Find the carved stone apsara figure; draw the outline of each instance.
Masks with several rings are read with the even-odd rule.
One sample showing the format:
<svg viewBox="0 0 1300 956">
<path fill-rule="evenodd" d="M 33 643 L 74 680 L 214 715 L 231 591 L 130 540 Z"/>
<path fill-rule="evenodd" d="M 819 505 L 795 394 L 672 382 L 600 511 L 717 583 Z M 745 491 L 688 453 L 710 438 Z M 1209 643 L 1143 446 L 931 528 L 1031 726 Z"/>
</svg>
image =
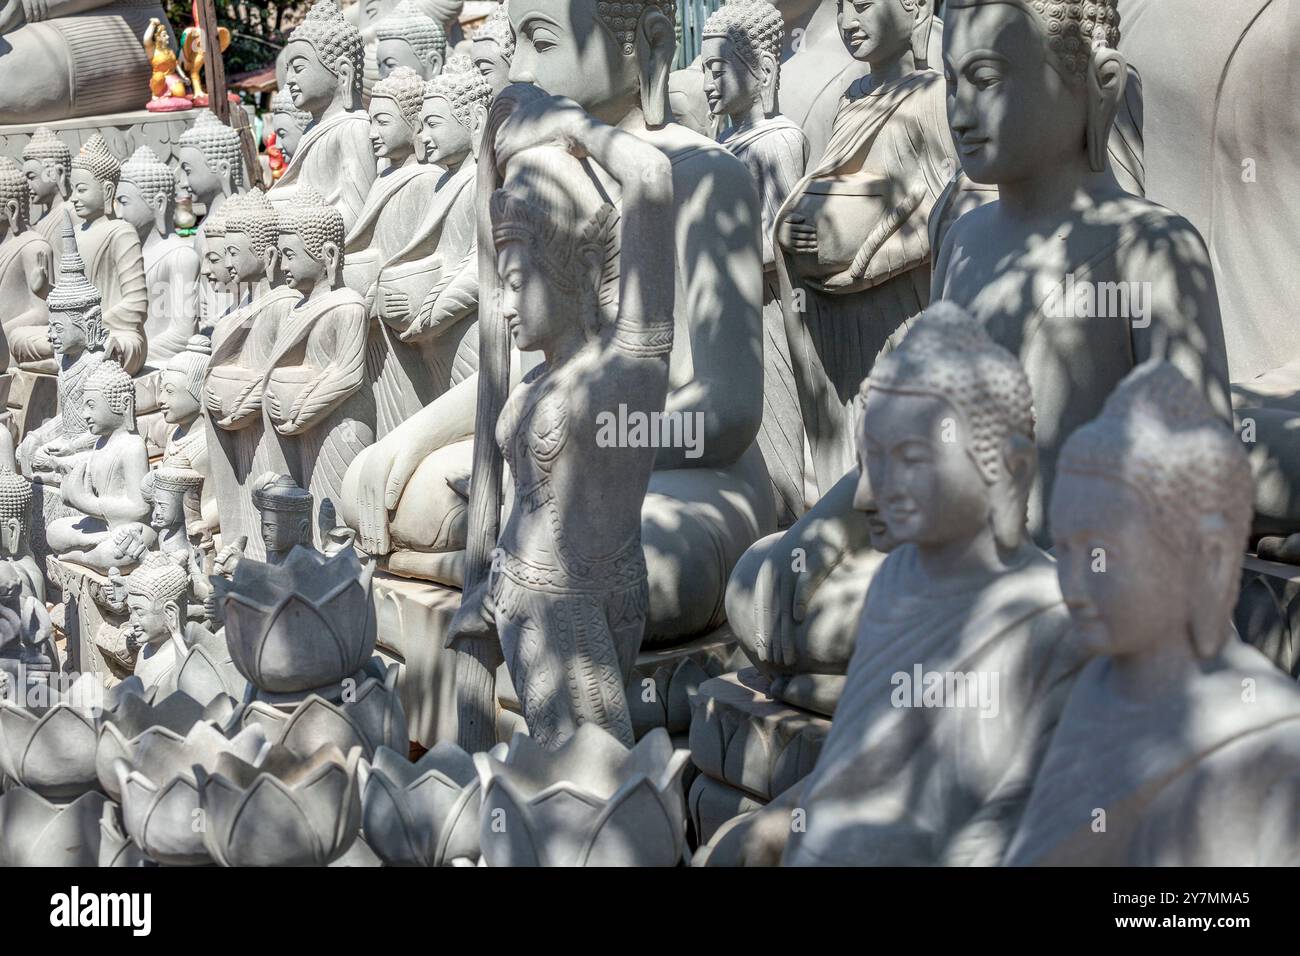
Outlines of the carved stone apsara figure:
<svg viewBox="0 0 1300 956">
<path fill-rule="evenodd" d="M 1137 368 L 1115 389 L 1098 418 L 1075 432 L 1062 448 L 1051 511 L 1061 587 L 1070 610 L 1073 640 L 1094 655 L 1075 680 L 1007 859 L 1008 864 L 1167 866 L 1291 865 L 1300 857 L 1300 841 L 1295 828 L 1300 788 L 1300 691 L 1293 680 L 1234 634 L 1231 621 L 1252 514 L 1251 471 L 1242 444 L 1196 386 L 1168 363 L 1149 362 Z M 1105 556 L 1104 573 L 1098 573 L 1097 554 Z"/>
<path fill-rule="evenodd" d="M 307 194 L 299 192 L 300 200 L 278 207 L 279 266 L 286 284 L 304 297 L 281 322 L 265 377 L 263 405 L 268 426 L 286 440 L 290 472 L 313 496 L 320 507 L 338 507 L 345 471 L 357 454 L 374 440 L 375 406 L 367 371 L 368 312 L 361 295 L 343 284 L 344 217 L 335 206 L 307 202 Z"/>
<path fill-rule="evenodd" d="M 779 112 L 778 97 L 783 21 L 778 10 L 765 0 L 733 0 L 712 13 L 704 25 L 701 58 L 705 78 L 704 89 L 714 122 L 730 124 L 720 131 L 719 140 L 748 167 L 758 188 L 762 212 L 763 259 L 765 274 L 764 307 L 764 417 L 759 439 L 777 497 L 778 514 L 788 522 L 804 512 L 804 470 L 803 423 L 792 368 L 775 267 L 774 233 L 778 212 L 804 173 L 809 144 L 802 130 Z"/>
<path fill-rule="evenodd" d="M 50 244 L 56 259 L 62 251 L 59 245 L 64 218 L 62 212 L 66 208 L 70 193 L 71 152 L 66 143 L 59 139 L 49 127 L 38 127 L 21 153 L 23 170 L 27 180 L 31 203 L 31 219 L 33 226 Z"/>
<path fill-rule="evenodd" d="M 44 575 L 32 551 L 29 531 L 32 514 L 33 488 L 31 482 L 7 468 L 0 468 L 0 560 L 13 565 L 22 577 L 25 593 L 44 603 L 45 595 Z"/>
<path fill-rule="evenodd" d="M 415 72 L 425 81 L 440 74 L 446 59 L 447 40 L 442 26 L 426 15 L 410 0 L 402 0 L 391 12 L 376 23 L 374 29 L 376 40 L 375 55 L 378 68 L 378 78 L 382 80 L 399 67 L 405 67 Z M 375 96 L 373 86 L 370 95 Z"/>
<path fill-rule="evenodd" d="M 343 18 L 333 0 L 318 0 L 292 34 L 285 50 L 287 61 L 287 86 L 296 106 L 311 113 L 314 119 L 293 151 L 289 167 L 268 193 L 274 202 L 289 205 L 298 201 L 297 192 L 304 187 L 311 188 L 342 214 L 345 230 L 352 226 L 360 212 L 378 169 L 370 143 L 368 116 L 361 107 L 362 39 L 356 27 Z"/>
<path fill-rule="evenodd" d="M 309 125 L 313 122 L 314 118 L 310 112 L 298 108 L 294 103 L 292 96 L 287 89 L 279 89 L 273 94 L 271 102 L 272 124 L 276 140 L 276 144 L 286 161 L 290 161 L 297 148 L 298 144 Z"/>
<path fill-rule="evenodd" d="M 152 97 L 145 105 L 146 109 L 155 112 L 164 112 L 190 109 L 195 103 L 187 94 L 188 90 L 180 72 L 177 54 L 173 48 L 171 35 L 158 18 L 152 18 L 141 39 L 149 61 L 151 73 L 149 86 Z"/>
<path fill-rule="evenodd" d="M 472 35 L 471 54 L 475 68 L 490 83 L 494 95 L 502 90 L 510 82 L 509 75 L 516 44 L 513 30 L 505 3 L 501 3 L 498 7 L 494 8 Z"/>
<path fill-rule="evenodd" d="M 491 616 L 533 740 L 549 750 L 563 745 L 583 723 L 594 722 L 629 747 L 635 742 L 624 689 L 643 636 L 649 597 L 641 535 L 641 506 L 653 465 L 654 449 L 604 441 L 601 419 L 617 407 L 645 414 L 662 409 L 668 386 L 668 356 L 672 349 L 674 277 L 670 262 L 654 255 L 671 241 L 673 203 L 671 167 L 665 154 L 629 133 L 593 124 L 589 137 L 606 139 L 601 148 L 607 171 L 622 190 L 621 249 L 627 260 L 649 266 L 621 274 L 618 312 L 610 327 L 599 294 L 615 216 L 576 158 L 557 146 L 496 154 L 505 167 L 504 186 L 491 196 L 491 218 L 504 313 L 518 348 L 545 356 L 513 391 L 495 430 L 515 484 L 515 504 L 497 542 L 501 552 L 488 579 L 464 597 L 448 641 L 480 640 L 484 616 Z"/>
<path fill-rule="evenodd" d="M 929 302 L 928 215 L 956 168 L 946 115 L 944 80 L 927 61 L 933 9 L 928 0 L 889 0 L 843 5 L 840 22 L 853 57 L 870 65 L 870 73 L 854 82 L 845 93 L 824 153 L 797 185 L 776 217 L 780 254 L 777 263 L 791 356 L 819 491 L 823 494 L 850 469 L 853 459 L 853 399 L 876 358 Z"/>
<path fill-rule="evenodd" d="M 0 163 L 0 304 L 0 329 L 4 330 L 0 346 L 0 373 L 7 369 L 10 359 L 9 339 L 21 329 L 30 337 L 44 338 L 48 327 L 48 309 L 46 301 L 50 288 L 55 264 L 51 247 L 39 231 L 31 227 L 28 219 L 29 199 L 28 183 L 21 169 L 6 156 Z"/>
<path fill-rule="evenodd" d="M 172 170 L 147 146 L 141 146 L 123 166 L 113 203 L 116 217 L 134 227 L 141 242 L 148 296 L 149 310 L 145 328 L 150 366 L 158 367 L 182 349 L 197 330 L 199 314 L 199 256 L 190 240 L 176 234 L 174 227 L 176 183 Z"/>
<path fill-rule="evenodd" d="M 162 464 L 191 469 L 206 476 L 210 471 L 206 432 L 201 415 L 206 397 L 204 388 L 211 357 L 211 342 L 206 336 L 196 335 L 162 368 L 159 385 L 159 407 L 169 428 Z M 201 524 L 211 534 L 219 527 L 218 505 L 214 491 L 205 486 L 202 493 Z"/>
</svg>

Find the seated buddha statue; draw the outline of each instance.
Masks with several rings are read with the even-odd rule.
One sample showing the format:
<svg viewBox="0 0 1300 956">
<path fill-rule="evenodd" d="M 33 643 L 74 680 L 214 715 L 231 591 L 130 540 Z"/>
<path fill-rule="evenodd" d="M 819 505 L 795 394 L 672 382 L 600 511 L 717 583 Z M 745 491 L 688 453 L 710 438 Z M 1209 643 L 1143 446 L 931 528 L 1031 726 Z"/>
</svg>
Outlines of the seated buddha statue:
<svg viewBox="0 0 1300 956">
<path fill-rule="evenodd" d="M 710 631 L 723 623 L 722 596 L 728 573 L 745 548 L 776 523 L 770 484 L 756 440 L 762 413 L 762 268 L 757 195 L 746 167 L 722 146 L 668 121 L 666 83 L 675 51 L 674 4 L 664 1 L 606 6 L 591 0 L 541 0 L 509 9 L 517 41 L 510 79 L 575 99 L 576 105 L 546 98 L 522 106 L 517 135 L 527 140 L 571 139 L 618 208 L 618 186 L 602 172 L 606 139 L 590 118 L 628 130 L 665 153 L 672 164 L 674 187 L 675 334 L 665 413 L 682 427 L 659 444 L 641 519 L 651 596 L 644 645 L 664 646 Z M 434 535 L 450 536 L 448 519 L 463 502 L 443 504 L 409 494 L 426 459 L 463 447 L 464 422 L 479 393 L 477 375 L 451 388 L 410 422 L 422 422 L 401 445 L 385 442 L 358 483 L 357 502 L 362 528 L 376 529 L 380 555 L 393 550 L 388 529 L 399 523 L 425 539 L 406 541 L 409 551 L 428 551 Z M 450 480 L 463 485 L 469 473 L 466 454 L 436 465 L 443 478 L 419 486 L 423 490 Z M 610 300 L 617 271 L 610 262 L 604 293 Z M 483 149 L 497 148 L 485 135 Z"/>
<path fill-rule="evenodd" d="M 140 146 L 122 167 L 114 202 L 115 216 L 135 229 L 142 245 L 149 310 L 145 328 L 150 367 L 159 367 L 180 351 L 197 331 L 199 316 L 199 257 L 192 242 L 176 233 L 174 227 L 176 183 L 172 170 L 147 146 Z"/>
<path fill-rule="evenodd" d="M 33 338 L 44 338 L 48 325 L 48 308 L 46 303 L 55 265 L 51 248 L 42 234 L 31 226 L 28 218 L 29 194 L 27 181 L 18 165 L 5 156 L 0 162 L 0 301 L 3 305 L 0 323 L 4 341 L 0 351 L 0 373 L 7 369 L 10 359 L 9 338 L 21 330 Z"/>
<path fill-rule="evenodd" d="M 142 483 L 150 467 L 144 438 L 136 432 L 134 412 L 135 391 L 131 377 L 115 360 L 105 359 L 88 375 L 82 394 L 82 415 L 94 443 L 88 451 L 72 459 L 56 459 L 56 465 L 64 472 L 60 485 L 64 504 L 76 514 L 50 521 L 45 532 L 50 549 L 64 559 L 102 569 L 129 563 L 127 551 L 116 555 L 113 550 L 122 547 L 120 532 L 127 525 L 145 523 L 151 510 L 142 493 Z"/>
<path fill-rule="evenodd" d="M 21 154 L 23 172 L 27 180 L 31 203 L 30 218 L 32 225 L 50 244 L 56 258 L 61 252 L 59 245 L 63 223 L 63 210 L 67 205 L 70 194 L 69 178 L 72 155 L 68 145 L 58 138 L 50 127 L 37 127 Z"/>
<path fill-rule="evenodd" d="M 276 137 L 276 143 L 286 162 L 290 161 L 305 131 L 314 119 L 311 113 L 296 106 L 291 95 L 287 89 L 277 89 L 271 100 L 272 127 Z"/>
<path fill-rule="evenodd" d="M 470 55 L 476 69 L 487 81 L 496 95 L 510 82 L 509 75 L 515 48 L 515 36 L 504 2 L 493 9 L 472 34 Z"/>
<path fill-rule="evenodd" d="M 429 80 L 440 73 L 446 60 L 447 39 L 442 27 L 409 0 L 402 0 L 391 12 L 381 17 L 374 25 L 375 43 L 375 56 L 378 69 L 378 79 L 383 79 L 400 67 L 406 67 L 420 76 L 422 80 Z M 372 99 L 375 94 L 372 86 L 370 92 Z"/>
<path fill-rule="evenodd" d="M 714 837 L 708 862 L 802 865 L 998 865 L 1010 843 L 1082 655 L 1065 638 L 1070 619 L 1052 560 L 1031 541 L 1024 518 L 1035 467 L 1034 413 L 1028 377 L 1010 352 L 993 343 L 980 324 L 954 305 L 937 302 L 917 321 L 898 349 L 878 360 L 865 386 L 856 505 L 875 510 L 892 548 L 871 579 L 844 686 L 827 739 L 809 776 L 757 813 L 731 821 Z M 794 808 L 803 810 L 801 825 L 791 826 Z"/>
<path fill-rule="evenodd" d="M 33 484 L 9 468 L 0 468 L 0 560 L 13 566 L 22 577 L 24 592 L 44 604 L 46 590 L 43 572 L 37 562 L 31 547 L 30 530 L 32 516 Z"/>
<path fill-rule="evenodd" d="M 301 24 L 292 32 L 285 53 L 287 64 L 287 86 L 296 106 L 311 113 L 314 120 L 297 144 L 288 167 L 268 193 L 276 204 L 297 202 L 297 192 L 308 186 L 341 212 L 346 230 L 353 225 L 362 208 L 378 169 L 370 142 L 368 116 L 361 107 L 362 40 L 359 31 L 341 15 L 333 0 L 317 0 Z"/>
<path fill-rule="evenodd" d="M 1058 560 L 1057 572 L 1071 618 L 1071 639 L 1092 656 L 1073 684 L 1005 862 L 1010 865 L 1223 866 L 1290 865 L 1300 858 L 1300 837 L 1295 827 L 1300 801 L 1300 696 L 1294 680 L 1236 635 L 1231 624 L 1252 512 L 1251 470 L 1243 444 L 1205 399 L 1203 389 L 1166 362 L 1147 362 L 1133 371 L 1112 393 L 1099 417 L 1075 431 L 1062 448 L 1050 510 Z M 1098 554 L 1105 555 L 1104 573 L 1097 573 Z"/>
<path fill-rule="evenodd" d="M 374 439 L 376 412 L 367 354 L 370 321 L 363 296 L 343 284 L 345 234 L 342 213 L 300 189 L 297 200 L 279 205 L 277 212 L 278 263 L 286 284 L 303 298 L 280 320 L 273 350 L 263 372 L 263 408 L 267 427 L 283 439 L 290 474 L 311 493 L 320 508 L 338 507 L 346 468 Z"/>
</svg>

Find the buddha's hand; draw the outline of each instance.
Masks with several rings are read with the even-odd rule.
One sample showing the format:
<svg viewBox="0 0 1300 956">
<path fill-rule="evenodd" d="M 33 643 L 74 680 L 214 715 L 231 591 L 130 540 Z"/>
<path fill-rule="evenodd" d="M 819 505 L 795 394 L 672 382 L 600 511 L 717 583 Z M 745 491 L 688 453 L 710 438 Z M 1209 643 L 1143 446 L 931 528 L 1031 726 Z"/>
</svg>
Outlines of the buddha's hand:
<svg viewBox="0 0 1300 956">
<path fill-rule="evenodd" d="M 396 326 L 406 322 L 410 315 L 410 307 L 409 296 L 403 292 L 390 290 L 380 287 L 378 291 L 380 317 L 389 324 Z"/>
<path fill-rule="evenodd" d="M 138 563 L 148 549 L 144 538 L 142 526 L 136 525 L 129 525 L 118 529 L 113 538 L 114 560 L 126 565 Z"/>
<path fill-rule="evenodd" d="M 515 110 L 497 132 L 495 146 L 498 169 L 503 170 L 516 154 L 533 147 L 553 143 L 563 143 L 578 159 L 587 155 L 586 138 L 593 125 L 593 118 L 574 101 L 565 97 L 549 96 L 531 101 Z"/>
<path fill-rule="evenodd" d="M 772 551 L 758 577 L 755 588 L 756 618 L 768 632 L 759 644 L 758 653 L 765 662 L 780 667 L 798 666 L 797 634 L 815 594 L 830 573 L 844 557 L 844 551 L 832 543 L 823 531 L 823 521 L 801 520 L 791 527 Z"/>
<path fill-rule="evenodd" d="M 25 8 L 21 0 L 0 0 L 0 34 L 7 34 L 25 25 L 27 21 Z"/>
<path fill-rule="evenodd" d="M 804 217 L 798 214 L 791 214 L 778 226 L 777 235 L 778 243 L 790 253 L 814 255 L 818 252 L 817 231 L 815 225 L 808 223 Z"/>
<path fill-rule="evenodd" d="M 205 390 L 205 403 L 207 410 L 214 418 L 219 420 L 223 418 L 226 414 L 221 396 L 214 390 L 209 388 Z"/>
</svg>

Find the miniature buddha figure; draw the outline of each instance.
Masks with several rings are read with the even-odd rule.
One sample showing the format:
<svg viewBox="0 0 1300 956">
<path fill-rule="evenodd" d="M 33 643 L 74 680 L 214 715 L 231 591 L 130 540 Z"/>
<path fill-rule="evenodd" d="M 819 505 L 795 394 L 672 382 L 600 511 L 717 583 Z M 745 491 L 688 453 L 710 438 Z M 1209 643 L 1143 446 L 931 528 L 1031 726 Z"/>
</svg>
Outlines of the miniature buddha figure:
<svg viewBox="0 0 1300 956">
<path fill-rule="evenodd" d="M 1252 474 L 1242 443 L 1205 399 L 1203 389 L 1166 362 L 1148 362 L 1134 370 L 1112 393 L 1099 417 L 1074 432 L 1061 451 L 1051 510 L 1060 584 L 1070 610 L 1073 640 L 1093 655 L 1073 684 L 1006 862 L 1013 865 L 1228 866 L 1294 864 L 1300 845 L 1294 825 L 1300 806 L 1300 692 L 1294 680 L 1234 634 L 1231 621 L 1252 514 Z M 1105 554 L 1104 574 L 1097 571 L 1097 554 Z"/>
<path fill-rule="evenodd" d="M 297 192 L 308 186 L 342 214 L 345 230 L 352 226 L 362 208 L 378 169 L 370 142 L 368 116 L 361 107 L 362 40 L 357 28 L 343 18 L 333 0 L 317 0 L 302 23 L 293 31 L 285 51 L 287 62 L 287 85 L 296 106 L 311 113 L 314 120 L 293 151 L 289 167 L 268 193 L 274 202 L 288 206 L 298 201 Z"/>
<path fill-rule="evenodd" d="M 145 523 L 150 510 L 140 487 L 150 467 L 144 438 L 135 431 L 134 386 L 131 377 L 115 360 L 105 359 L 88 375 L 82 394 L 82 412 L 86 426 L 95 441 L 90 450 L 74 458 L 56 459 L 56 465 L 63 473 L 61 488 L 64 504 L 79 514 L 50 521 L 45 535 L 52 551 L 68 560 L 103 569 L 128 563 L 124 554 L 113 555 L 123 544 L 119 532 L 125 525 Z"/>
<path fill-rule="evenodd" d="M 303 297 L 281 322 L 265 376 L 263 405 L 268 425 L 285 440 L 290 471 L 324 508 L 328 500 L 337 509 L 345 471 L 357 454 L 374 440 L 376 412 L 367 366 L 368 314 L 363 296 L 343 284 L 343 248 L 345 229 L 341 212 L 334 206 L 298 201 L 278 206 L 278 233 L 279 267 L 286 283 Z"/>
<path fill-rule="evenodd" d="M 313 497 L 289 476 L 267 474 L 261 476 L 253 483 L 252 498 L 259 514 L 259 537 L 265 552 L 265 562 L 274 565 L 282 563 L 295 546 L 312 548 Z"/>
<path fill-rule="evenodd" d="M 3 304 L 2 324 L 4 343 L 0 350 L 0 373 L 8 367 L 13 336 L 24 336 L 43 342 L 47 349 L 48 308 L 46 303 L 55 264 L 50 245 L 39 231 L 31 227 L 28 219 L 29 199 L 28 183 L 21 169 L 6 156 L 0 159 L 0 300 Z M 8 436 L 0 436 L 1 442 Z"/>
<path fill-rule="evenodd" d="M 67 207 L 70 192 L 71 150 L 49 127 L 38 127 L 21 153 L 31 201 L 31 218 L 33 226 L 50 244 L 56 258 L 62 253 L 59 244 L 63 222 L 63 209 Z"/>
<path fill-rule="evenodd" d="M 510 82 L 509 75 L 516 42 L 505 2 L 491 11 L 472 36 L 472 57 L 475 67 L 491 86 L 494 94 L 499 93 Z"/>
<path fill-rule="evenodd" d="M 928 216 L 956 167 L 946 115 L 944 77 L 929 65 L 928 49 L 934 10 L 929 0 L 888 0 L 843 4 L 840 15 L 841 29 L 854 58 L 871 66 L 869 74 L 853 82 L 842 101 L 824 152 L 777 213 L 778 271 L 796 384 L 819 491 L 823 494 L 850 469 L 853 461 L 853 399 L 877 356 L 928 303 L 930 252 L 927 230 Z"/>
<path fill-rule="evenodd" d="M 447 41 L 442 26 L 427 16 L 409 0 L 402 0 L 393 11 L 379 20 L 375 26 L 377 67 L 379 79 L 383 79 L 400 67 L 410 68 L 425 81 L 439 75 L 445 62 Z M 375 95 L 372 87 L 371 98 Z"/>
<path fill-rule="evenodd" d="M 714 123 L 730 123 L 717 138 L 748 167 L 758 187 L 762 209 L 762 233 L 765 279 L 764 302 L 765 357 L 764 418 L 759 438 L 777 497 L 778 513 L 793 519 L 804 512 L 804 479 L 803 424 L 791 364 L 775 264 L 773 237 L 778 211 L 804 173 L 809 146 L 803 130 L 779 113 L 778 100 L 783 23 L 780 13 L 766 0 L 733 0 L 712 13 L 704 25 L 701 60 L 705 94 Z"/>
<path fill-rule="evenodd" d="M 6 675 L 11 686 L 21 692 L 42 676 L 46 679 L 58 666 L 58 657 L 53 638 L 53 626 L 43 601 L 32 596 L 28 591 L 25 578 L 19 568 L 11 562 L 0 561 L 0 697 L 6 696 L 4 684 Z"/>
<path fill-rule="evenodd" d="M 773 862 L 783 845 L 786 865 L 996 865 L 1001 861 L 1029 796 L 1030 785 L 1082 656 L 1066 639 L 1069 618 L 1051 559 L 1031 542 L 1024 519 L 1035 466 L 1034 415 L 1028 378 L 1011 353 L 994 344 L 980 325 L 955 305 L 938 302 L 917 321 L 898 349 L 880 359 L 866 383 L 856 506 L 873 509 L 892 548 L 871 580 L 844 686 L 827 739 L 810 775 L 759 813 L 714 836 L 714 851 L 736 852 L 750 862 Z M 806 811 L 805 826 L 792 828 L 790 815 L 795 806 Z"/>
<path fill-rule="evenodd" d="M 106 337 L 104 348 L 108 356 L 117 358 L 130 375 L 136 374 L 144 364 L 147 350 L 145 327 L 148 308 L 148 296 L 141 242 L 135 228 L 126 222 L 111 217 L 121 168 L 117 158 L 110 153 L 102 136 L 95 133 L 72 161 L 71 179 L 71 204 L 81 223 L 76 234 L 78 251 L 86 266 L 88 277 L 101 296 L 102 319 Z"/>
<path fill-rule="evenodd" d="M 194 510 L 205 482 L 203 474 L 179 462 L 171 464 L 165 463 L 150 472 L 143 484 L 146 499 L 151 507 L 149 525 L 156 534 L 156 549 L 163 554 L 175 554 L 188 559 L 195 546 L 189 527 L 189 512 Z"/>
<path fill-rule="evenodd" d="M 114 202 L 116 217 L 134 228 L 141 242 L 149 300 L 149 311 L 145 326 L 149 364 L 157 368 L 182 349 L 197 330 L 199 303 L 199 256 L 191 241 L 176 234 L 174 228 L 176 181 L 171 168 L 160 161 L 149 146 L 141 146 L 122 167 Z"/>
<path fill-rule="evenodd" d="M 314 120 L 312 114 L 295 106 L 292 96 L 287 89 L 279 89 L 273 94 L 271 102 L 272 122 L 277 147 L 281 152 L 286 162 L 291 160 L 306 129 Z"/>
<path fill-rule="evenodd" d="M 668 120 L 666 85 L 675 52 L 674 5 L 667 1 L 604 6 L 591 0 L 512 0 L 509 11 L 517 41 L 510 79 L 575 99 L 578 105 L 547 97 L 520 107 L 517 129 L 525 142 L 567 138 L 587 152 L 590 174 L 600 180 L 607 160 L 604 122 L 625 129 L 669 155 L 674 181 L 675 336 L 665 413 L 684 428 L 660 444 L 644 505 L 642 534 L 651 594 L 645 646 L 663 646 L 712 630 L 722 623 L 722 596 L 729 571 L 745 548 L 775 524 L 771 487 L 756 440 L 763 410 L 761 217 L 755 189 L 744 165 L 721 146 Z M 381 453 L 371 456 L 357 485 L 358 522 L 383 554 L 391 549 L 390 526 L 423 530 L 419 539 L 406 542 L 412 552 L 432 551 L 431 540 L 445 532 L 452 509 L 429 501 L 430 481 L 420 485 L 424 497 L 413 496 L 413 476 L 462 437 L 466 406 L 473 407 L 479 383 L 475 376 L 458 384 L 384 440 Z M 453 457 L 443 477 L 464 483 L 463 458 Z M 616 271 L 610 263 L 604 291 L 611 296 Z M 499 146 L 485 136 L 483 150 Z M 686 426 L 699 429 L 688 440 Z M 485 289 L 479 301 L 491 301 Z"/>
<path fill-rule="evenodd" d="M 181 351 L 171 358 L 161 371 L 159 394 L 159 406 L 165 421 L 170 426 L 162 462 L 185 466 L 202 474 L 209 474 L 209 456 L 205 431 L 201 415 L 206 397 L 204 387 L 211 356 L 211 343 L 205 335 L 195 335 Z M 213 533 L 219 526 L 216 497 L 212 490 L 204 487 L 201 507 L 202 527 Z"/>
<path fill-rule="evenodd" d="M 144 685 L 146 692 L 153 691 L 155 700 L 160 700 L 174 691 L 177 672 L 188 651 L 184 636 L 187 608 L 187 594 L 190 582 L 185 570 L 170 561 L 161 560 L 141 567 L 125 578 L 125 601 L 129 616 L 128 642 L 138 647 L 134 673 Z"/>
<path fill-rule="evenodd" d="M 44 575 L 32 551 L 29 530 L 32 515 L 33 487 L 31 482 L 7 468 L 0 468 L 0 562 L 13 566 L 22 577 L 25 593 L 44 604 L 45 586 Z"/>
<path fill-rule="evenodd" d="M 623 407 L 646 414 L 661 410 L 666 396 L 672 338 L 673 264 L 654 252 L 668 246 L 673 226 L 671 165 L 665 154 L 629 133 L 608 128 L 608 173 L 619 186 L 622 200 L 620 248 L 627 261 L 650 264 L 642 271 L 621 273 L 617 314 L 608 328 L 599 293 L 615 215 L 578 160 L 561 147 L 538 147 L 505 157 L 504 186 L 491 196 L 491 221 L 505 313 L 518 349 L 545 356 L 512 393 L 495 430 L 515 484 L 515 505 L 498 538 L 501 555 L 488 579 L 464 597 L 448 641 L 481 639 L 489 612 L 532 737 L 547 750 L 559 747 L 585 722 L 593 722 L 630 747 L 635 743 L 624 690 L 641 643 L 649 597 L 641 535 L 641 507 L 653 466 L 655 449 L 603 442 L 600 410 Z"/>
<path fill-rule="evenodd" d="M 70 211 L 65 211 L 65 226 L 62 244 L 63 251 L 55 285 L 48 295 L 49 322 L 46 339 L 56 359 L 58 371 L 58 406 L 60 413 L 29 432 L 17 448 L 17 460 L 23 474 L 30 479 L 40 478 L 46 484 L 58 485 L 73 459 L 89 450 L 96 442 L 81 414 L 84 387 L 90 374 L 104 359 L 104 333 L 99 292 L 86 277 L 75 234 Z"/>
</svg>

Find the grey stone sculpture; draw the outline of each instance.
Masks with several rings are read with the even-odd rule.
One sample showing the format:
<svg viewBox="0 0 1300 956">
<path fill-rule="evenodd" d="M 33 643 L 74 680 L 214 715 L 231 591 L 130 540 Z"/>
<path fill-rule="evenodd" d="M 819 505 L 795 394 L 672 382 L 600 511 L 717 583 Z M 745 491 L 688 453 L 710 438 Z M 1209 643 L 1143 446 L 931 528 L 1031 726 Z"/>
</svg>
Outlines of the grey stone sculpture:
<svg viewBox="0 0 1300 956">
<path fill-rule="evenodd" d="M 1 373 L 8 368 L 11 356 L 10 337 L 17 335 L 43 341 L 47 350 L 48 309 L 46 301 L 54 276 L 55 263 L 51 246 L 41 232 L 31 227 L 28 214 L 30 186 L 21 169 L 11 160 L 0 161 L 0 298 L 4 302 L 3 325 L 4 347 L 0 354 Z"/>
<path fill-rule="evenodd" d="M 7 468 L 0 468 L 0 559 L 13 565 L 23 578 L 25 593 L 43 604 L 45 599 L 45 585 L 44 576 L 32 550 L 30 527 L 32 519 L 33 487 L 31 482 Z"/>
<path fill-rule="evenodd" d="M 59 657 L 55 646 L 52 623 L 43 602 L 31 596 L 21 567 L 13 561 L 2 561 L 0 565 L 0 682 L 5 685 L 0 691 L 7 696 L 25 696 L 34 683 L 47 683 L 59 670 Z"/>
<path fill-rule="evenodd" d="M 374 25 L 375 47 L 374 54 L 378 69 L 378 78 L 382 80 L 398 68 L 404 67 L 413 71 L 424 80 L 432 79 L 441 72 L 447 57 L 447 39 L 442 26 L 428 16 L 411 0 L 402 0 L 392 11 L 378 20 Z M 375 96 L 372 86 L 370 96 Z"/>
<path fill-rule="evenodd" d="M 513 30 L 505 3 L 501 3 L 490 12 L 472 36 L 471 56 L 476 69 L 491 85 L 494 95 L 502 90 L 510 82 L 509 75 L 516 44 Z"/>
<path fill-rule="evenodd" d="M 204 400 L 204 384 L 210 364 L 211 344 L 207 336 L 195 335 L 162 367 L 159 384 L 159 405 L 169 430 L 161 464 L 198 473 L 202 483 L 199 514 L 195 516 L 200 530 L 210 537 L 218 527 L 218 507 L 214 488 L 209 486 L 206 477 L 211 472 L 207 439 L 201 414 Z"/>
<path fill-rule="evenodd" d="M 315 120 L 311 113 L 296 106 L 291 95 L 287 89 L 277 89 L 271 100 L 272 127 L 276 136 L 276 144 L 284 155 L 286 162 L 291 160 L 306 129 Z"/>
<path fill-rule="evenodd" d="M 376 751 L 372 762 L 362 761 L 359 776 L 362 797 L 362 828 L 369 844 L 387 866 L 448 866 L 463 862 L 476 863 L 479 858 L 480 780 L 472 757 L 454 744 L 442 740 L 413 763 L 403 754 L 383 746 Z"/>
<path fill-rule="evenodd" d="M 201 217 L 194 238 L 195 250 L 206 259 L 209 233 L 218 222 L 224 203 L 232 196 L 244 190 L 246 181 L 239 134 L 232 128 L 222 123 L 213 112 L 205 109 L 200 112 L 195 122 L 181 134 L 176 145 L 177 180 L 180 198 L 186 200 L 195 214 Z M 202 325 L 210 326 L 235 303 L 238 291 L 210 283 L 200 287 L 200 311 Z"/>
<path fill-rule="evenodd" d="M 70 194 L 71 149 L 48 127 L 38 127 L 21 152 L 22 166 L 28 185 L 30 200 L 30 218 L 33 226 L 51 245 L 55 259 L 61 254 L 60 241 L 64 219 L 63 210 L 67 205 Z"/>
</svg>

